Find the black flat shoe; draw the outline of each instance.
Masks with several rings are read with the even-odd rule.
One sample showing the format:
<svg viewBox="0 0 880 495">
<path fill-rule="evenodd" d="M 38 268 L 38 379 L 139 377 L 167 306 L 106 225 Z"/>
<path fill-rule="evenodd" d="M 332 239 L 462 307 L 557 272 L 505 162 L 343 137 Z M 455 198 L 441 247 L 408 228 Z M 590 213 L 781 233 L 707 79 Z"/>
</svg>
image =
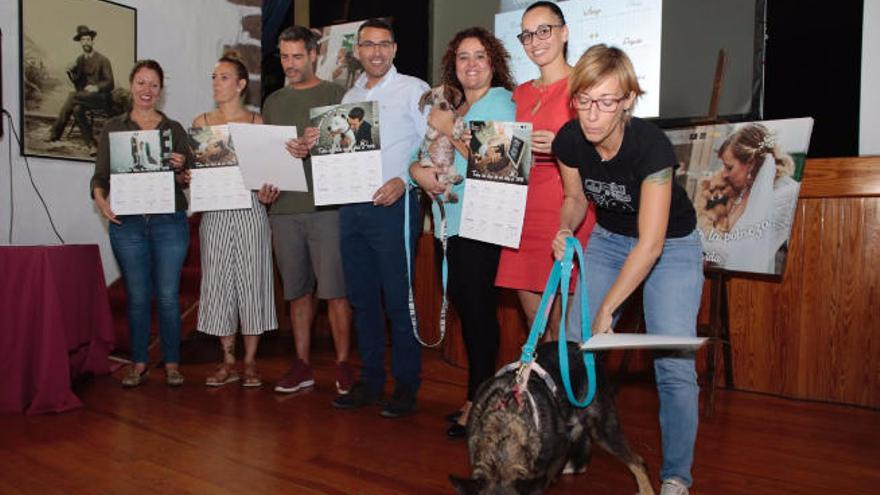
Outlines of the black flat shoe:
<svg viewBox="0 0 880 495">
<path fill-rule="evenodd" d="M 458 424 L 459 423 L 455 422 L 446 430 L 446 434 L 448 438 L 453 439 L 457 439 L 466 437 L 466 426 Z"/>
<path fill-rule="evenodd" d="M 461 417 L 462 413 L 462 410 L 458 410 L 448 414 L 444 417 L 447 422 L 452 423 L 457 423 L 457 420 Z"/>
</svg>

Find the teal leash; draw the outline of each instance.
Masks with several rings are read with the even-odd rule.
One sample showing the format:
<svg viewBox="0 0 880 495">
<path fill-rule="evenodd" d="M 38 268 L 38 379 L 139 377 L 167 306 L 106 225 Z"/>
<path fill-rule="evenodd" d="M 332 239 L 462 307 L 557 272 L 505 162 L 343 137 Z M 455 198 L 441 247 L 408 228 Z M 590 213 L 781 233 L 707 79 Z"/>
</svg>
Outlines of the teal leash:
<svg viewBox="0 0 880 495">
<path fill-rule="evenodd" d="M 528 338 L 524 345 L 520 359 L 520 367 L 531 367 L 535 358 L 535 350 L 547 324 L 557 288 L 561 291 L 561 318 L 558 345 L 560 372 L 568 399 L 576 407 L 585 408 L 594 400 L 596 387 L 595 358 L 592 352 L 582 352 L 588 383 L 588 388 L 585 399 L 579 400 L 575 395 L 571 384 L 565 324 L 567 312 L 570 275 L 573 268 L 573 257 L 577 255 L 579 266 L 579 282 L 582 286 L 580 301 L 582 311 L 581 326 L 581 341 L 584 342 L 591 338 L 589 308 L 585 285 L 584 254 L 579 242 L 575 237 L 571 236 L 566 239 L 565 251 L 562 259 L 555 262 L 552 268 Z"/>
</svg>

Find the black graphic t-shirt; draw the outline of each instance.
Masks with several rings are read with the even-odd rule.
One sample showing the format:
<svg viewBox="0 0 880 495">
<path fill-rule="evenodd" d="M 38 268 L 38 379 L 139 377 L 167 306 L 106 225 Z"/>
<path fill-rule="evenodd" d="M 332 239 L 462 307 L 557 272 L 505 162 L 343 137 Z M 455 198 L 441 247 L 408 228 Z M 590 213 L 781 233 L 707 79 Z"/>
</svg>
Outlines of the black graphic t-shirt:
<svg viewBox="0 0 880 495">
<path fill-rule="evenodd" d="M 552 149 L 557 158 L 566 165 L 579 170 L 586 197 L 596 204 L 597 223 L 611 232 L 638 238 L 638 214 L 641 185 L 647 176 L 669 167 L 678 168 L 678 163 L 671 144 L 665 134 L 656 125 L 634 117 L 625 128 L 623 140 L 617 155 L 608 161 L 603 161 L 593 145 L 585 137 L 576 118 L 563 125 L 553 143 Z M 684 189 L 673 180 L 672 198 L 666 238 L 682 237 L 691 233 L 696 225 L 695 211 Z"/>
</svg>

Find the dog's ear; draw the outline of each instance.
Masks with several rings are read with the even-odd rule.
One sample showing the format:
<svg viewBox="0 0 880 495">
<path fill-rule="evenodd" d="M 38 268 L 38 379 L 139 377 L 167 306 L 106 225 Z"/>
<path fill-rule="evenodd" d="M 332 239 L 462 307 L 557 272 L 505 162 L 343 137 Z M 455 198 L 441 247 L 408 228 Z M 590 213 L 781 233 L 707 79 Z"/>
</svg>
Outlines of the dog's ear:
<svg viewBox="0 0 880 495">
<path fill-rule="evenodd" d="M 454 109 L 458 109 L 463 102 L 464 98 L 462 92 L 453 86 L 449 85 L 444 85 L 444 97 L 450 104 Z"/>
<path fill-rule="evenodd" d="M 485 484 L 485 480 L 481 478 L 476 479 L 470 478 L 471 479 L 460 478 L 453 475 L 449 475 L 449 479 L 459 495 L 478 495 L 483 489 Z"/>
<path fill-rule="evenodd" d="M 517 494 L 522 495 L 540 495 L 546 486 L 547 483 L 546 474 L 539 477 L 530 479 L 518 479 L 515 484 Z"/>
<path fill-rule="evenodd" d="M 420 98 L 418 103 L 420 112 L 424 112 L 425 106 L 432 102 L 433 98 L 432 99 L 433 94 L 431 88 L 422 94 Z"/>
</svg>

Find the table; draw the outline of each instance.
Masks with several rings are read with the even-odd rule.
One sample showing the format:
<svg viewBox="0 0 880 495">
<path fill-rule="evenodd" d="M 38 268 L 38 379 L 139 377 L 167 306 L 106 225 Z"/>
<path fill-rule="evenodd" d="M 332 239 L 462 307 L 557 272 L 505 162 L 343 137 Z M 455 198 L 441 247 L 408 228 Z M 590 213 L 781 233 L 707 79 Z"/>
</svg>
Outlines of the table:
<svg viewBox="0 0 880 495">
<path fill-rule="evenodd" d="M 0 412 L 24 412 L 31 414 L 65 411 L 81 407 L 81 403 L 71 389 L 71 380 L 85 374 L 107 374 L 109 370 L 108 354 L 113 348 L 115 337 L 98 245 L 66 245 L 62 246 L 0 246 Z"/>
</svg>

